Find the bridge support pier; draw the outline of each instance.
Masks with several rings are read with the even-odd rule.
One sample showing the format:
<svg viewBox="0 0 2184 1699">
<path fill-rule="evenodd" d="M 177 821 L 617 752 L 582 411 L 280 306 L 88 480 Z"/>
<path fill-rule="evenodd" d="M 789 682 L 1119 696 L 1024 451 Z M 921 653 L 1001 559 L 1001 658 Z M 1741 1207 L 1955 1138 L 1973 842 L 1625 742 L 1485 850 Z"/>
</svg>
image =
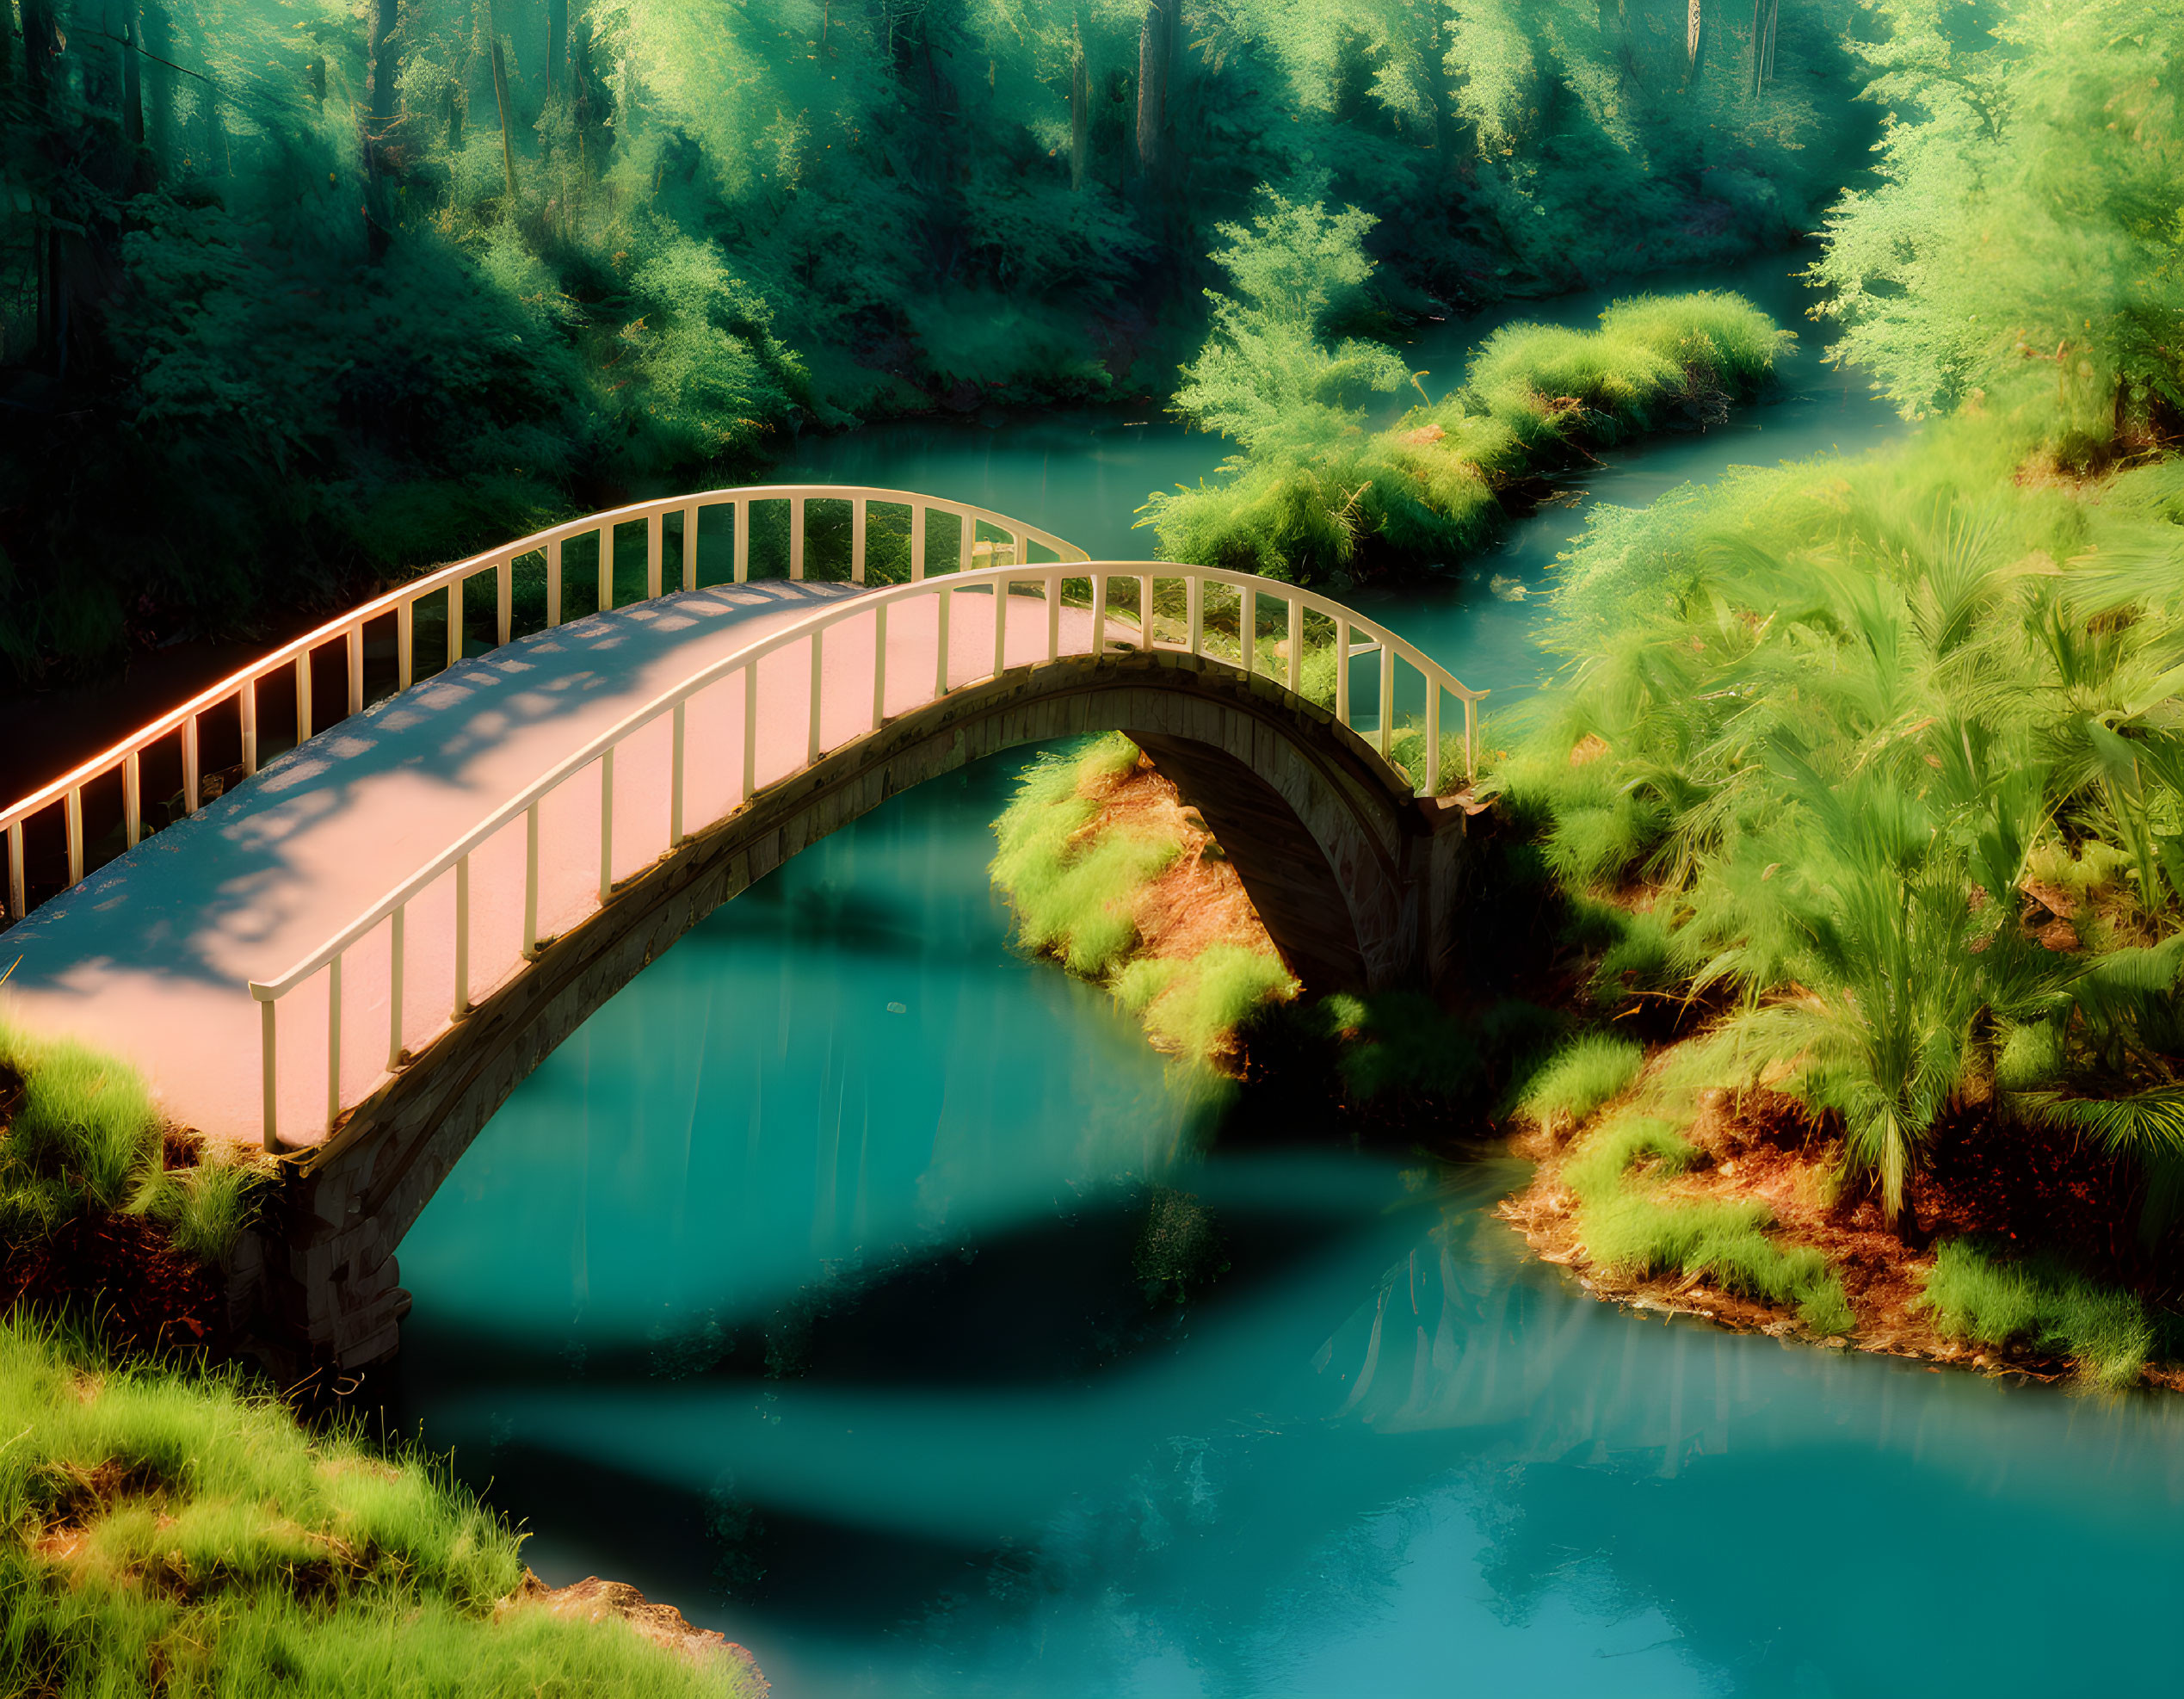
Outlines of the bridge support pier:
<svg viewBox="0 0 2184 1699">
<path fill-rule="evenodd" d="M 800 850 L 912 786 L 1012 746 L 1113 730 L 1129 734 L 1204 814 L 1293 971 L 1316 989 L 1431 985 L 1454 966 L 1468 843 L 1460 805 L 1411 797 L 1409 786 L 1334 716 L 1267 681 L 1200 656 L 1166 652 L 1065 658 L 958 690 L 827 755 L 623 882 L 598 911 L 562 937 L 545 941 L 529 967 L 488 994 L 349 1114 L 324 1143 L 291 1159 L 271 1218 L 234 1265 L 231 1308 L 290 1378 L 315 1367 L 349 1372 L 392 1355 L 409 1299 L 398 1284 L 395 1248 L 478 1132 L 513 1089 L 587 1018 L 706 916 Z"/>
</svg>

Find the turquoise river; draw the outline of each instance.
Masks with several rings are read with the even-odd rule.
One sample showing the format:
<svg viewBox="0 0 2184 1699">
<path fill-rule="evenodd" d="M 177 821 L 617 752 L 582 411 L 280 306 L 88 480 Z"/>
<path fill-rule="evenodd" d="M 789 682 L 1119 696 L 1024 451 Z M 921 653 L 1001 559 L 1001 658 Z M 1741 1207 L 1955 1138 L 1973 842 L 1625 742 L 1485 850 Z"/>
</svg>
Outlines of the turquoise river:
<svg viewBox="0 0 2184 1699">
<path fill-rule="evenodd" d="M 816 847 L 706 922 L 589 1022 L 503 1108 L 401 1248 L 414 1305 L 387 1408 L 529 1529 L 528 1560 L 551 1583 L 595 1573 L 626 1579 L 751 1647 L 781 1697 L 1407 1699 L 1411 1696 L 1994 1696 L 2178 1691 L 2173 1609 L 2184 1592 L 2184 1401 L 2080 1398 L 1630 1313 L 1589 1301 L 1493 1216 L 1519 1165 L 1264 1146 L 1233 1127 L 1209 1148 L 1195 1102 L 1102 992 L 1016 954 L 986 876 L 990 831 L 1029 751 L 927 785 Z M 1635 445 L 1572 477 L 1495 553 L 1431 587 L 1357 598 L 1503 705 L 1538 685 L 1537 592 L 1595 502 L 1637 504 L 1734 466 L 1866 448 L 1901 428 L 1856 382 L 1819 361 L 1807 326 L 1777 398 L 1715 429 Z M 891 425 L 806 445 L 791 475 L 936 491 L 1034 520 L 1105 556 L 1146 556 L 1132 511 L 1151 489 L 1211 474 L 1221 447 L 1146 414 L 1099 413 L 1017 423 Z M 1803 302 L 1780 257 L 1718 278 L 1798 324 Z M 1447 327 L 1412 350 L 1413 363 L 1453 375 L 1488 322 Z M 1586 323 L 1605 300 L 1573 299 L 1528 314 Z"/>
</svg>

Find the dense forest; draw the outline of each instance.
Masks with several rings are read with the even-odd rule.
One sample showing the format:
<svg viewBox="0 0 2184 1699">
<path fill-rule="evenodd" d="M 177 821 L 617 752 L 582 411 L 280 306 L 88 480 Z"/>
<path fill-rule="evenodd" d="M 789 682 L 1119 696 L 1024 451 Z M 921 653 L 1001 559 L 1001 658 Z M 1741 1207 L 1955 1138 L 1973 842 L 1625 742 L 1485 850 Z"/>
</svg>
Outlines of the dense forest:
<svg viewBox="0 0 2184 1699">
<path fill-rule="evenodd" d="M 552 514 L 702 476 L 747 476 L 796 433 L 904 411 L 1111 398 L 1166 401 L 1205 329 L 1222 227 L 1275 203 L 1323 209 L 1364 246 L 1370 287 L 1342 290 L 1337 332 L 1387 338 L 1494 300 L 1780 244 L 1813 228 L 1843 182 L 1861 170 L 1883 114 L 1859 96 L 1903 22 L 1843 0 L 1738 6 L 1687 0 L 9 0 L 0 14 L 0 672 L 16 687 L 111 665 L 135 642 L 248 628 L 262 613 L 321 606 Z"/>
</svg>

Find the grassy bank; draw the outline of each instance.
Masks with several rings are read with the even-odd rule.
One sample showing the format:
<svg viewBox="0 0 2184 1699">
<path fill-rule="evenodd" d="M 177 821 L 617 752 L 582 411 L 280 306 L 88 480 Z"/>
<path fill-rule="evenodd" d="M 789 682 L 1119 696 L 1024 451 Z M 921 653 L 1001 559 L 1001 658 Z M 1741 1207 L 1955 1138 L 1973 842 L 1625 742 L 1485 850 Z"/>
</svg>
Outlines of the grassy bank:
<svg viewBox="0 0 2184 1699">
<path fill-rule="evenodd" d="M 1294 997 L 1297 989 L 1212 837 L 1126 738 L 1114 734 L 1070 751 L 1043 756 L 1027 771 L 1009 808 L 993 823 L 998 845 L 991 877 L 1017 914 L 1019 942 L 1109 989 L 1164 1050 L 1215 1066 L 1232 1058 L 1237 1029 L 1265 1004 Z"/>
<path fill-rule="evenodd" d="M 219 1272 L 246 1225 L 271 1170 L 252 1153 L 232 1147 L 213 1148 L 188 1130 L 172 1127 L 157 1113 L 144 1080 L 128 1066 L 71 1040 L 41 1040 L 0 1020 L 0 1312 L 22 1303 L 95 1325 L 118 1349 L 221 1343 L 226 1318 Z"/>
<path fill-rule="evenodd" d="M 1238 393 L 1280 395 L 1282 384 L 1250 368 L 1265 341 L 1235 336 L 1226 356 L 1217 340 L 1179 396 L 1178 410 L 1239 442 L 1219 482 L 1154 497 L 1142 511 L 1165 557 L 1305 583 L 1341 585 L 1375 566 L 1454 564 L 1491 542 L 1507 517 L 1512 488 L 1589 450 L 1652 430 L 1711 423 L 1764 388 L 1790 336 L 1740 296 L 1701 292 L 1616 301 L 1594 332 L 1525 323 L 1496 331 L 1472 361 L 1465 385 L 1441 403 L 1413 408 L 1391 428 L 1368 432 L 1362 405 L 1326 399 L 1287 409 L 1277 423 L 1232 398 Z M 1392 373 L 1374 372 L 1365 383 L 1373 391 L 1393 388 Z M 1367 356 L 1335 351 L 1330 366 L 1360 365 Z"/>
<path fill-rule="evenodd" d="M 0 1325 L 0 1423 L 11 1437 L 0 1453 L 0 1690 L 70 1698 L 126 1692 L 338 1695 L 346 1699 L 399 1695 L 752 1694 L 762 1690 L 737 1664 L 704 1670 L 653 1645 L 622 1622 L 577 1621 L 509 1603 L 525 1582 L 518 1535 L 418 1458 L 389 1458 L 348 1436 L 307 1436 L 284 1406 L 249 1394 L 233 1375 L 118 1364 L 64 1337 L 16 1320 Z"/>
</svg>

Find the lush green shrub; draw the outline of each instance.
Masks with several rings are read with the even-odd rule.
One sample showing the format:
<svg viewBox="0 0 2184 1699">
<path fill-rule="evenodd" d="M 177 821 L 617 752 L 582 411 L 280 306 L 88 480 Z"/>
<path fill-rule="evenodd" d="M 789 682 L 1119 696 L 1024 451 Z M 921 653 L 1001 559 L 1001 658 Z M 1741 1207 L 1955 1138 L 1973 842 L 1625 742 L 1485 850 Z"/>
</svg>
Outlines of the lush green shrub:
<svg viewBox="0 0 2184 1699">
<path fill-rule="evenodd" d="M 1401 386 L 1402 368 L 1353 340 L 1330 349 L 1314 340 L 1325 311 L 1324 298 L 1276 306 L 1245 291 L 1243 300 L 1216 296 L 1215 332 L 1178 393 L 1176 409 L 1198 426 L 1229 436 L 1241 448 L 1219 482 L 1151 497 L 1139 522 L 1156 527 L 1163 556 L 1305 583 L 1345 583 L 1373 554 L 1450 565 L 1489 542 L 1504 517 L 1496 491 L 1509 479 L 1559 459 L 1577 444 L 1612 442 L 1683 415 L 1704 419 L 1763 387 L 1789 335 L 1739 296 L 1710 292 L 1617 301 L 1593 332 L 1525 324 L 1499 330 L 1475 358 L 1465 388 L 1443 402 L 1414 409 L 1391 428 L 1367 434 L 1363 398 Z M 1237 245 L 1218 256 L 1233 270 L 1286 248 L 1338 253 L 1361 275 L 1363 222 L 1277 200 L 1253 231 L 1231 228 Z"/>
<path fill-rule="evenodd" d="M 2070 1356 L 2082 1377 L 2097 1386 L 2113 1389 L 2135 1384 L 2153 1346 L 2153 1328 L 2144 1306 L 2132 1294 L 2101 1286 L 2043 1257 L 2012 1261 L 1970 1239 L 1956 1239 L 1940 1245 L 1917 1304 L 1931 1312 L 1939 1330 L 1953 1338 L 1992 1347 L 2023 1346 Z"/>
</svg>

